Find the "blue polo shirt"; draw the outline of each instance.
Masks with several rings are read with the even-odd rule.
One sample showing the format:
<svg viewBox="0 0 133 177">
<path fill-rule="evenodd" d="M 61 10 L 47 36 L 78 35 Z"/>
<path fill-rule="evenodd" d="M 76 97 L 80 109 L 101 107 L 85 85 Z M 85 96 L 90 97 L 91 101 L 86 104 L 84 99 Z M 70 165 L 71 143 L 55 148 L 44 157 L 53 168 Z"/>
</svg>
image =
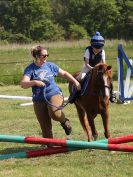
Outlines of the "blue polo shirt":
<svg viewBox="0 0 133 177">
<path fill-rule="evenodd" d="M 41 87 L 35 86 L 32 87 L 32 91 L 33 95 L 32 94 L 33 102 L 40 101 L 45 101 L 45 96 L 48 100 L 51 96 L 58 94 L 62 94 L 61 90 L 60 89 L 57 85 L 54 79 L 58 74 L 59 72 L 59 67 L 53 63 L 52 62 L 48 62 L 46 61 L 42 66 L 38 66 L 33 63 L 26 67 L 26 69 L 24 71 L 24 75 L 28 76 L 30 79 L 31 80 L 39 80 L 44 82 L 45 84 L 46 85 Z"/>
</svg>

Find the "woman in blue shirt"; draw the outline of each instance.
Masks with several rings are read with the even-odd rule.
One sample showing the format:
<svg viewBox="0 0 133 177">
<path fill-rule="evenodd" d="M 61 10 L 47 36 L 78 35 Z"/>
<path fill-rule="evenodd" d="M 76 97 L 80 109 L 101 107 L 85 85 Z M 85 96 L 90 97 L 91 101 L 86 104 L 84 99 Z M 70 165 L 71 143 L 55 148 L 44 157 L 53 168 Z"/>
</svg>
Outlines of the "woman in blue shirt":
<svg viewBox="0 0 133 177">
<path fill-rule="evenodd" d="M 56 121 L 60 122 L 67 135 L 69 135 L 70 134 L 72 129 L 70 125 L 69 119 L 65 118 L 65 116 L 63 112 L 55 107 L 48 104 L 46 100 L 49 100 L 51 104 L 55 105 L 58 107 L 62 106 L 63 102 L 63 96 L 61 91 L 54 79 L 54 77 L 58 76 L 66 78 L 68 81 L 72 82 L 77 90 L 81 90 L 80 84 L 71 74 L 64 70 L 60 68 L 55 64 L 47 61 L 48 56 L 48 52 L 47 48 L 41 46 L 37 46 L 37 47 L 32 48 L 31 53 L 35 60 L 35 61 L 25 68 L 23 77 L 21 81 L 21 87 L 25 89 L 32 87 L 32 91 L 33 95 L 32 94 L 34 109 L 35 113 L 40 125 L 42 131 L 43 137 L 48 138 L 53 138 L 52 127 L 51 118 Z"/>
</svg>

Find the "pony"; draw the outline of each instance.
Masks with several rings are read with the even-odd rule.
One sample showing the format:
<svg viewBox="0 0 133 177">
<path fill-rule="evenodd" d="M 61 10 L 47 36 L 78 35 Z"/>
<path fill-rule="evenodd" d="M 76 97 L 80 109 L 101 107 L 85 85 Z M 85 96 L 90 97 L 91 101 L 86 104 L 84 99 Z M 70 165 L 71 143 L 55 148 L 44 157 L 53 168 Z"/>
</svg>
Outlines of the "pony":
<svg viewBox="0 0 133 177">
<path fill-rule="evenodd" d="M 74 103 L 76 107 L 79 119 L 81 124 L 87 135 L 88 139 L 88 141 L 93 141 L 97 139 L 98 135 L 98 133 L 95 126 L 94 119 L 96 118 L 97 114 L 101 114 L 104 130 L 104 134 L 106 138 L 109 138 L 110 137 L 110 133 L 108 127 L 108 123 L 109 113 L 108 109 L 109 105 L 110 91 L 111 87 L 112 71 L 112 66 L 108 66 L 105 64 L 99 64 L 95 66 L 87 75 L 89 75 L 89 80 L 85 90 L 84 89 L 84 94 L 81 94 L 79 93 L 74 102 Z M 72 85 L 73 84 L 69 83 L 69 91 L 71 95 L 72 93 Z M 78 72 L 73 75 L 76 78 L 79 74 L 79 72 Z"/>
</svg>

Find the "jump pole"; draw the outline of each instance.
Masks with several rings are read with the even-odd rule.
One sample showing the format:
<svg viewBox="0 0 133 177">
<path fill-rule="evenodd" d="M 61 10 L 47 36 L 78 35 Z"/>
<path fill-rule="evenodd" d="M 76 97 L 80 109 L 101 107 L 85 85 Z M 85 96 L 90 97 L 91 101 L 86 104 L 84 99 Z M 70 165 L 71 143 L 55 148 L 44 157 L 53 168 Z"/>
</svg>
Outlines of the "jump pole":
<svg viewBox="0 0 133 177">
<path fill-rule="evenodd" d="M 19 152 L 15 153 L 5 154 L 0 155 L 0 160 L 3 160 L 13 158 L 31 158 L 43 156 L 47 156 L 49 155 L 61 153 L 65 153 L 70 151 L 74 151 L 81 150 L 80 148 L 70 148 L 58 146 L 56 147 L 51 147 L 47 149 L 36 150 L 32 150 L 24 152 Z"/>
<path fill-rule="evenodd" d="M 0 155 L 0 160 L 3 160 L 13 158 L 30 158 L 43 156 L 55 154 L 59 153 L 63 153 L 68 152 L 68 151 L 66 147 L 51 147 L 51 148 L 39 150 L 32 150 L 24 152 L 20 152 L 7 154 Z"/>
<path fill-rule="evenodd" d="M 94 142 L 76 141 L 67 140 L 57 139 L 53 139 L 34 137 L 28 137 L 18 136 L 4 135 L 0 135 L 0 141 L 3 142 L 16 142 L 20 143 L 39 144 L 50 144 L 51 142 L 56 144 L 57 145 L 61 144 L 62 146 L 52 147 L 47 149 L 37 150 L 33 150 L 24 152 L 20 152 L 8 154 L 0 155 L 0 160 L 3 160 L 11 158 L 29 158 L 43 156 L 55 154 L 60 153 L 64 153 L 66 152 L 79 150 L 86 149 L 98 149 L 103 150 L 116 151 L 133 152 L 133 146 L 125 145 L 119 145 L 120 142 L 121 143 L 133 142 L 133 135 L 123 136 L 124 137 L 111 138 Z M 114 143 L 113 145 L 110 143 Z M 114 144 L 116 143 L 118 143 L 118 144 Z"/>
<path fill-rule="evenodd" d="M 13 158 L 30 158 L 44 156 L 55 154 L 61 153 L 65 153 L 71 151 L 75 151 L 79 150 L 88 149 L 88 147 L 86 148 L 87 147 L 77 148 L 73 148 L 62 146 L 63 147 L 58 146 L 60 147 L 54 147 L 46 149 L 38 150 L 34 150 L 23 152 L 19 152 L 15 153 L 7 154 L 0 155 L 0 160 L 3 160 Z M 116 151 L 133 152 L 131 146 L 123 147 L 121 146 L 121 149 L 123 150 L 117 150 L 120 149 L 120 147 L 117 148 L 116 146 L 115 148 Z M 111 149 L 107 149 L 109 150 L 113 150 L 113 148 Z M 113 145 L 115 144 L 110 144 Z"/>
<path fill-rule="evenodd" d="M 116 138 L 112 138 L 96 141 L 92 142 L 82 141 L 69 140 L 61 139 L 54 139 L 46 138 L 34 137 L 26 136 L 28 137 L 22 136 L 18 136 L 4 135 L 0 135 L 0 141 L 3 142 L 13 142 L 20 143 L 37 144 L 46 144 L 44 145 L 52 144 L 57 146 L 61 146 L 69 148 L 86 149 L 97 149 L 101 150 L 118 151 L 129 152 L 133 152 L 133 146 L 129 145 L 121 144 L 118 143 L 122 143 L 133 142 L 133 135 L 130 135 Z M 118 144 L 115 144 L 116 143 Z"/>
<path fill-rule="evenodd" d="M 68 143 L 66 142 L 70 142 L 73 140 L 60 139 L 45 138 L 39 137 L 27 136 L 23 136 L 7 135 L 0 135 L 0 142 L 11 142 L 20 143 L 37 144 L 49 144 L 51 143 L 57 145 L 62 145 Z M 93 141 L 93 143 L 95 142 L 100 143 L 113 144 L 117 144 L 133 142 L 133 134 L 125 136 L 124 136 L 113 138 L 104 139 L 96 141 Z M 84 144 L 87 141 L 76 141 L 74 139 L 73 142 L 80 142 Z"/>
</svg>

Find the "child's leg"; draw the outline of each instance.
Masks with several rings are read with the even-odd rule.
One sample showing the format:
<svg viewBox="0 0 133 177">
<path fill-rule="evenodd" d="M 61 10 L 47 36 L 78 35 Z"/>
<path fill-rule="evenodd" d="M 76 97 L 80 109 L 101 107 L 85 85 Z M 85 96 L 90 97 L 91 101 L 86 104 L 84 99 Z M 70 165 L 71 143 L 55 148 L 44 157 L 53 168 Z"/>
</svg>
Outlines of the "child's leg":
<svg viewBox="0 0 133 177">
<path fill-rule="evenodd" d="M 80 73 L 76 78 L 79 82 L 85 78 L 86 74 L 88 71 L 88 70 L 85 65 L 86 64 L 84 64 Z M 71 93 L 69 97 L 69 103 L 74 103 L 75 100 L 79 92 L 78 90 L 77 92 L 75 88 L 73 88 Z M 74 87 L 73 85 L 72 87 Z"/>
<path fill-rule="evenodd" d="M 86 74 L 88 71 L 88 70 L 85 65 L 86 64 L 84 64 L 80 73 L 77 77 L 76 79 L 79 81 L 80 81 L 85 78 Z"/>
</svg>

